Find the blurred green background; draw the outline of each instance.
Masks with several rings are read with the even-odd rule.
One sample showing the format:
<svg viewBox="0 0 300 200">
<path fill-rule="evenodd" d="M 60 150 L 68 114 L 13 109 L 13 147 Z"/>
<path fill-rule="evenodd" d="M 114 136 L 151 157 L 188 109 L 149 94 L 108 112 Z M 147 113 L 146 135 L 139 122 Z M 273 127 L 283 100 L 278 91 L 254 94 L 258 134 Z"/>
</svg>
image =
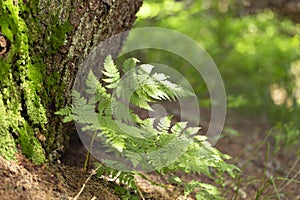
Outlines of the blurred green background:
<svg viewBox="0 0 300 200">
<path fill-rule="evenodd" d="M 196 0 L 146 0 L 138 14 L 138 19 L 134 27 L 163 27 L 179 31 L 194 39 L 208 52 L 215 62 L 223 78 L 226 90 L 229 111 L 233 111 L 241 115 L 250 115 L 255 116 L 257 120 L 264 119 L 271 125 L 273 135 L 277 143 L 283 145 L 299 143 L 300 133 L 300 114 L 299 110 L 300 98 L 300 25 L 270 9 L 258 9 L 254 8 L 250 11 L 241 3 L 246 1 L 223 0 L 219 1 L 208 0 L 204 1 Z M 166 64 L 173 67 L 185 76 L 192 85 L 198 96 L 201 106 L 209 106 L 209 102 L 206 85 L 201 78 L 195 76 L 195 71 L 187 62 L 169 53 L 155 50 L 143 50 L 132 54 L 143 62 L 154 61 Z"/>
</svg>

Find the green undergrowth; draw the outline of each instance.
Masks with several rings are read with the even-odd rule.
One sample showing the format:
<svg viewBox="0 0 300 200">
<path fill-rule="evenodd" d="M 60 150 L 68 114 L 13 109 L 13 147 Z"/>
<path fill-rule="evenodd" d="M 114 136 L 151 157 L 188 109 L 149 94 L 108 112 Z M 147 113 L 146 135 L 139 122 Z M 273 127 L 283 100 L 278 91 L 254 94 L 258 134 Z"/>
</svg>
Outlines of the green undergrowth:
<svg viewBox="0 0 300 200">
<path fill-rule="evenodd" d="M 267 132 L 267 134 L 271 134 L 274 137 L 275 141 L 275 150 L 274 148 L 275 153 L 278 153 L 280 151 L 293 149 L 293 150 L 298 157 L 300 158 L 300 150 L 299 148 L 300 144 L 299 140 L 300 136 L 300 132 L 299 128 L 298 128 L 292 122 L 287 124 L 283 123 L 277 123 L 272 129 Z M 295 152 L 294 150 L 295 148 Z"/>
<path fill-rule="evenodd" d="M 124 182 L 130 187 L 136 188 L 134 177 L 138 175 L 144 178 L 143 174 L 137 171 L 154 171 L 169 178 L 168 182 L 183 188 L 183 195 L 187 196 L 193 192 L 196 192 L 197 199 L 214 199 L 221 198 L 221 194 L 216 186 L 194 179 L 187 182 L 175 172 L 203 174 L 221 184 L 224 173 L 234 176 L 238 168 L 224 161 L 230 157 L 221 153 L 207 141 L 207 137 L 199 133 L 200 127 L 191 127 L 188 122 L 172 122 L 172 116 L 164 116 L 158 119 L 152 118 L 142 118 L 134 112 L 133 107 L 149 112 L 153 111 L 151 105 L 163 101 L 175 101 L 179 98 L 189 97 L 195 95 L 178 84 L 170 82 L 168 76 L 162 73 L 154 72 L 155 66 L 147 64 L 136 66 L 138 60 L 132 58 L 125 61 L 122 68 L 124 75 L 121 79 L 121 73 L 115 65 L 112 59 L 109 55 L 104 62 L 104 77 L 100 83 L 92 71 L 87 76 L 84 91 L 73 90 L 73 106 L 59 110 L 57 114 L 65 116 L 64 121 L 74 121 L 81 129 L 85 137 L 90 138 L 90 151 L 94 153 L 93 145 L 102 146 L 109 157 L 101 158 L 107 175 L 114 177 L 118 174 L 117 178 Z"/>
<path fill-rule="evenodd" d="M 299 135 L 300 123 L 299 119 L 300 107 L 299 93 L 300 79 L 300 25 L 270 9 L 258 10 L 250 14 L 245 7 L 236 7 L 241 1 L 233 0 L 223 4 L 218 1 L 175 1 L 171 0 L 153 1 L 144 0 L 143 5 L 138 14 L 138 19 L 134 27 L 156 27 L 169 28 L 183 33 L 197 41 L 211 56 L 219 69 L 225 85 L 228 107 L 241 115 L 251 115 L 255 118 L 259 117 L 263 120 L 267 119 L 270 123 L 275 125 L 272 132 L 273 136 L 282 147 L 294 149 L 294 145 L 300 145 Z M 162 63 L 172 66 L 186 77 L 202 100 L 209 96 L 204 80 L 196 73 L 194 67 L 184 60 L 175 56 L 171 57 L 171 53 L 149 49 L 132 52 L 131 56 L 139 56 L 145 62 L 158 60 Z M 200 106 L 206 106 L 201 99 Z"/>
</svg>

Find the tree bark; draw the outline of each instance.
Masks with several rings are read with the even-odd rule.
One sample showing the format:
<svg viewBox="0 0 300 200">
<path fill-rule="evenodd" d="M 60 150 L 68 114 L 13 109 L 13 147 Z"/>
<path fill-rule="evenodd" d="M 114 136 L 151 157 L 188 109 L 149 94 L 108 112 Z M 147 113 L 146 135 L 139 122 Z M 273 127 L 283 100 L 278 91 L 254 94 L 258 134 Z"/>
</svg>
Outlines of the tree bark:
<svg viewBox="0 0 300 200">
<path fill-rule="evenodd" d="M 0 153 L 8 158 L 13 158 L 16 151 L 16 143 L 24 153 L 36 163 L 43 163 L 47 158 L 54 159 L 60 156 L 64 148 L 64 141 L 68 133 L 63 133 L 61 119 L 53 113 L 71 103 L 71 91 L 78 69 L 91 50 L 104 40 L 116 34 L 130 29 L 135 19 L 135 15 L 142 3 L 142 0 L 87 0 L 83 1 L 77 0 L 60 1 L 56 0 L 33 0 L 29 1 L 7 0 L 0 0 L 0 88 Z M 114 41 L 114 45 L 107 47 L 104 52 L 116 55 L 122 46 L 122 39 L 119 41 Z"/>
</svg>

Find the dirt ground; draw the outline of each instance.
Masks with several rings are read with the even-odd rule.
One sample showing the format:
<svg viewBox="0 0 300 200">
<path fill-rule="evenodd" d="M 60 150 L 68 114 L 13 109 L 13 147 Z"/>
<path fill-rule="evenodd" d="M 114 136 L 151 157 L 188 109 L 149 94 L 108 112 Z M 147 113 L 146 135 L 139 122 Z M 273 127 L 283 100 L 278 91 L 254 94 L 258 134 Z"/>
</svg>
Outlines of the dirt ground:
<svg viewBox="0 0 300 200">
<path fill-rule="evenodd" d="M 274 142 L 271 137 L 266 137 L 265 133 L 270 127 L 266 121 L 247 117 L 237 117 L 234 115 L 227 117 L 226 125 L 222 137 L 215 146 L 223 152 L 233 157 L 230 162 L 236 164 L 242 170 L 239 176 L 234 179 L 227 177 L 222 191 L 226 199 L 256 199 L 258 193 L 258 199 L 279 199 L 295 200 L 300 199 L 299 183 L 295 183 L 291 180 L 300 180 L 300 161 L 297 162 L 293 149 L 275 154 L 272 153 Z M 82 169 L 85 157 L 86 151 L 77 137 L 71 136 L 70 144 L 64 156 L 59 163 L 49 164 L 42 166 L 35 166 L 22 155 L 18 155 L 18 161 L 16 162 L 6 160 L 0 157 L 0 200 L 55 199 L 73 199 L 79 192 L 92 172 L 86 172 Z M 78 199 L 98 199 L 109 200 L 122 199 L 115 194 L 112 183 L 92 176 L 86 185 Z M 194 199 L 191 197 L 185 198 L 172 187 L 166 190 L 142 180 L 138 180 L 142 192 L 145 199 Z M 153 180 L 160 181 L 162 177 L 152 176 Z M 276 177 L 286 178 L 286 180 L 277 180 Z M 236 136 L 232 130 L 236 130 Z M 225 129 L 229 127 L 232 129 Z"/>
<path fill-rule="evenodd" d="M 220 151 L 229 155 L 232 157 L 231 163 L 233 163 L 241 169 L 240 175 L 233 180 L 228 180 L 227 188 L 232 188 L 225 190 L 227 199 L 278 199 L 295 200 L 300 199 L 300 186 L 299 182 L 300 178 L 300 160 L 296 158 L 295 149 L 300 147 L 293 147 L 274 153 L 275 143 L 273 136 L 266 133 L 271 127 L 267 120 L 262 117 L 254 116 L 237 116 L 235 112 L 233 115 L 229 115 L 228 119 L 226 123 L 232 128 L 239 133 L 237 136 L 226 132 L 226 126 L 223 134 L 223 138 L 219 140 L 216 146 Z M 292 180 L 298 181 L 298 183 L 293 182 Z M 282 178 L 286 180 L 277 180 Z M 258 192 L 260 195 L 256 196 Z"/>
<path fill-rule="evenodd" d="M 1 179 L 0 186 L 0 200 L 48 200 L 56 199 L 65 200 L 72 199 L 76 196 L 90 174 L 84 172 L 83 169 L 58 164 L 46 166 L 40 166 L 38 167 L 33 165 L 26 159 L 22 156 L 19 156 L 19 160 L 17 163 L 8 161 L 0 157 L 0 175 Z M 88 199 L 115 200 L 119 199 L 114 193 L 113 189 L 107 182 L 92 178 L 92 179 L 88 181 L 84 190 L 79 199 Z"/>
</svg>

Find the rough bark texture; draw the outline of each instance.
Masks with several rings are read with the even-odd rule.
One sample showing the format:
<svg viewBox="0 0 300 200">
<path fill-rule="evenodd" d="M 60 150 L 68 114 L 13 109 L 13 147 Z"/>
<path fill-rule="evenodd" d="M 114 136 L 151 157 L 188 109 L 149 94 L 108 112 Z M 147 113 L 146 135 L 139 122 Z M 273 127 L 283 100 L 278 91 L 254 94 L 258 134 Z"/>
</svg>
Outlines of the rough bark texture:
<svg viewBox="0 0 300 200">
<path fill-rule="evenodd" d="M 23 152 L 36 163 L 43 163 L 47 156 L 51 159 L 55 159 L 64 148 L 63 143 L 68 133 L 63 133 L 61 119 L 53 113 L 71 102 L 71 90 L 79 67 L 92 49 L 102 41 L 113 35 L 130 29 L 135 19 L 135 15 L 142 3 L 141 0 L 87 0 L 83 1 L 73 0 L 60 1 L 56 0 L 34 0 L 30 1 L 0 0 L 0 34 L 0 43 L 0 77 L 0 88 L 0 133 L 1 137 L 0 144 L 0 153 L 6 157 L 12 158 L 16 149 L 16 142 L 21 147 Z M 114 45 L 109 46 L 103 51 L 116 55 L 122 44 L 122 38 L 118 41 L 113 41 Z"/>
</svg>

